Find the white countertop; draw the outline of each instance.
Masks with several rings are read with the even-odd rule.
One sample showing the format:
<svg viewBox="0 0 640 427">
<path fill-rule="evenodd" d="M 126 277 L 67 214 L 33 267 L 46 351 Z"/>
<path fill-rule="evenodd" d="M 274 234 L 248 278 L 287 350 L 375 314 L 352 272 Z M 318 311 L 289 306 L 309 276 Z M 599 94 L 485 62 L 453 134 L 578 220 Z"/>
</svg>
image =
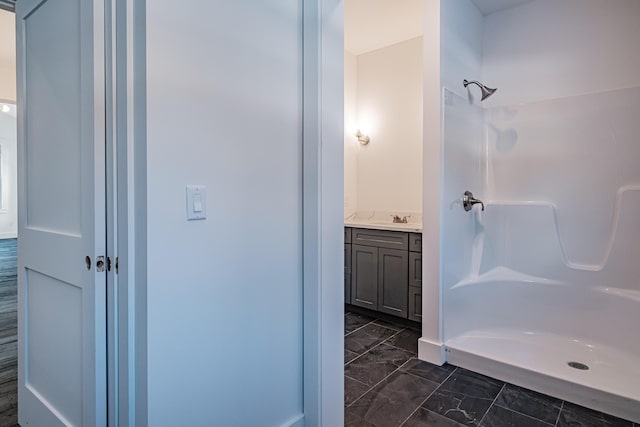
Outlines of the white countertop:
<svg viewBox="0 0 640 427">
<path fill-rule="evenodd" d="M 364 228 L 371 229 L 396 231 L 415 232 L 422 233 L 422 228 L 421 224 L 415 223 L 396 223 L 390 222 L 386 223 L 380 222 L 375 222 L 363 220 L 345 220 L 344 227 Z"/>
<path fill-rule="evenodd" d="M 365 228 L 369 229 L 397 231 L 414 232 L 422 233 L 422 214 L 414 212 L 390 212 L 371 211 L 367 212 L 361 212 L 353 213 L 344 219 L 344 223 L 345 227 Z M 394 223 L 392 217 L 397 215 L 401 218 L 407 218 L 409 222 L 405 223 Z"/>
</svg>

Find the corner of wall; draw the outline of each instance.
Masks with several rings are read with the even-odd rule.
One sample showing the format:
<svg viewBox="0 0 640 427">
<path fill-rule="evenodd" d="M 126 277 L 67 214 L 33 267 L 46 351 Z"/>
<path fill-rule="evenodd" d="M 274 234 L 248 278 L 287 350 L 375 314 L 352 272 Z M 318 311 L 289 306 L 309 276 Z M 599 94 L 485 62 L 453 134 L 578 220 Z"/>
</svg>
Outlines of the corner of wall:
<svg viewBox="0 0 640 427">
<path fill-rule="evenodd" d="M 440 234 L 441 176 L 441 37 L 441 0 L 425 2 L 423 48 L 423 103 L 423 278 L 422 301 L 423 314 L 422 329 L 423 341 L 440 343 L 441 339 L 441 322 L 440 315 L 441 301 L 440 284 Z"/>
</svg>

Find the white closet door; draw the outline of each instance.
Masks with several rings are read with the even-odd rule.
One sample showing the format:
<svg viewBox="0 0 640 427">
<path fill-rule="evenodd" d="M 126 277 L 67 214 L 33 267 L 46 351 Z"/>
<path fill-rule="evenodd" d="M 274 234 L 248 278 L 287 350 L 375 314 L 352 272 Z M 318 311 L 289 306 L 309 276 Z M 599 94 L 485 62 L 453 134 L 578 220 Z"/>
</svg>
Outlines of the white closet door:
<svg viewBox="0 0 640 427">
<path fill-rule="evenodd" d="M 106 336 L 105 303 L 106 272 L 100 271 L 98 256 L 105 256 L 105 246 L 104 17 L 104 3 L 100 0 L 20 0 L 16 7 L 18 55 L 19 153 L 19 422 L 23 426 L 100 426 L 106 424 Z M 86 257 L 90 258 L 90 267 L 86 266 Z"/>
</svg>

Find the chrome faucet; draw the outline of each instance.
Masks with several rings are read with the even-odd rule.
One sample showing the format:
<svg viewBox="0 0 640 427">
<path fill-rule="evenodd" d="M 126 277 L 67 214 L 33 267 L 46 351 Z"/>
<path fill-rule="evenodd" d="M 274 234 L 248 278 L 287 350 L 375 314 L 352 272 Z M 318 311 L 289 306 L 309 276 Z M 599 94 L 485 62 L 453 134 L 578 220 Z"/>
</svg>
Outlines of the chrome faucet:
<svg viewBox="0 0 640 427">
<path fill-rule="evenodd" d="M 481 200 L 477 199 L 473 196 L 473 193 L 467 190 L 465 192 L 463 196 L 463 206 L 465 211 L 470 211 L 475 204 L 480 204 L 483 212 L 485 209 L 484 203 Z"/>
<path fill-rule="evenodd" d="M 392 215 L 393 219 L 393 223 L 408 223 L 408 218 L 411 216 L 405 216 L 401 218 L 400 216 L 396 215 Z"/>
</svg>

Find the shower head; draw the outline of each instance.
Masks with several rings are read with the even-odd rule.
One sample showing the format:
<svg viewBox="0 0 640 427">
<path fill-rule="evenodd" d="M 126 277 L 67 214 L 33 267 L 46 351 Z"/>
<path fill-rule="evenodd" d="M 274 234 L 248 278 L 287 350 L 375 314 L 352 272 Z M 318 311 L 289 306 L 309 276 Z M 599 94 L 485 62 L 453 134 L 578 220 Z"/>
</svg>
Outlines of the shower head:
<svg viewBox="0 0 640 427">
<path fill-rule="evenodd" d="M 483 101 L 490 96 L 495 92 L 496 92 L 497 88 L 489 88 L 475 80 L 469 81 L 465 79 L 463 82 L 464 87 L 466 87 L 470 84 L 476 84 L 481 90 L 482 95 L 481 100 L 482 101 Z"/>
</svg>

